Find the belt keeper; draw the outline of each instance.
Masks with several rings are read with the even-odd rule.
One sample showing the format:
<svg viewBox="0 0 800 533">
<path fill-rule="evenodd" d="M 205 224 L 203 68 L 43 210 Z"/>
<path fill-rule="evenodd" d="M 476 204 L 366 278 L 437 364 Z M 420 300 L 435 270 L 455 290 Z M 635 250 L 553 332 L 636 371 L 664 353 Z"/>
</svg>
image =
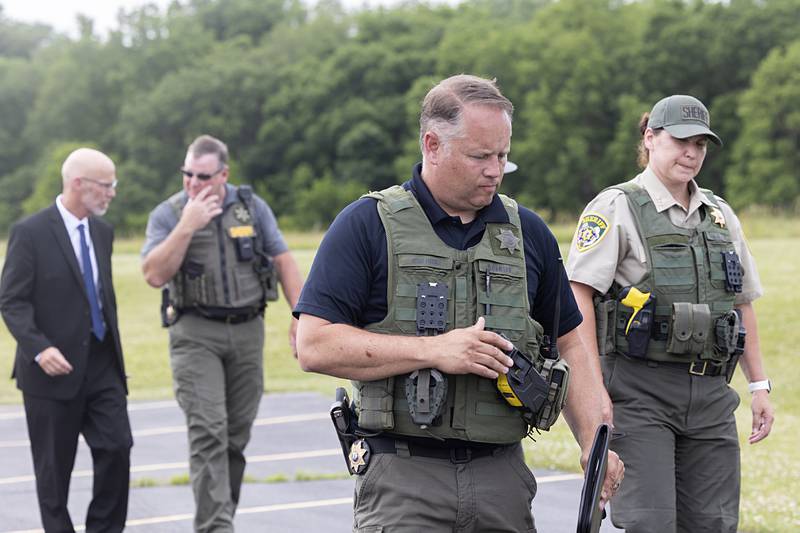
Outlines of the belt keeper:
<svg viewBox="0 0 800 533">
<path fill-rule="evenodd" d="M 408 442 L 406 441 L 397 439 L 395 442 L 396 455 L 404 457 L 410 457 L 411 455 L 409 448 Z"/>
<path fill-rule="evenodd" d="M 469 448 L 457 447 L 450 450 L 450 459 L 451 463 L 456 464 L 462 464 L 469 463 L 472 459 L 472 450 Z M 463 457 L 459 457 L 459 451 L 462 452 Z"/>
</svg>

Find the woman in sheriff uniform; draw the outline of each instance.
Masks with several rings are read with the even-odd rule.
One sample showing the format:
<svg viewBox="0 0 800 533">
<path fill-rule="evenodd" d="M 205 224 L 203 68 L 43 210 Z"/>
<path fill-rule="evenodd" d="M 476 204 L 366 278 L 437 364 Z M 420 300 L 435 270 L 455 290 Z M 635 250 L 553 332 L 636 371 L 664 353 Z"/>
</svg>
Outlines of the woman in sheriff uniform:
<svg viewBox="0 0 800 533">
<path fill-rule="evenodd" d="M 708 143 L 723 144 L 711 128 L 707 107 L 691 96 L 675 95 L 660 100 L 641 120 L 640 166 L 645 169 L 631 181 L 606 189 L 587 205 L 580 219 L 569 253 L 567 272 L 584 320 L 578 331 L 588 348 L 599 355 L 606 386 L 615 408 L 611 447 L 626 464 L 626 480 L 611 503 L 613 523 L 628 533 L 729 532 L 737 531 L 740 483 L 739 447 L 734 415 L 740 397 L 727 385 L 738 360 L 750 385 L 752 415 L 751 445 L 769 436 L 774 417 L 769 400 L 770 385 L 763 366 L 752 302 L 762 294 L 759 277 L 739 221 L 729 205 L 710 191 L 700 189 L 695 179 L 703 164 Z"/>
</svg>

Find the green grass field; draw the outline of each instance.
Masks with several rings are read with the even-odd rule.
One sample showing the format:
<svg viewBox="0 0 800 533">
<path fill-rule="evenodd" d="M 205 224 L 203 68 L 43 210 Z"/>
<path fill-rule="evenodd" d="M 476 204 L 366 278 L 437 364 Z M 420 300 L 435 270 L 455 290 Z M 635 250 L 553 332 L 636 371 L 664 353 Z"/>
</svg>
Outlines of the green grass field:
<svg viewBox="0 0 800 533">
<path fill-rule="evenodd" d="M 800 529 L 800 475 L 800 457 L 794 435 L 800 434 L 800 388 L 795 385 L 800 379 L 800 367 L 793 358 L 800 343 L 800 291 L 796 284 L 800 276 L 800 225 L 796 219 L 767 219 L 759 217 L 744 222 L 766 291 L 765 296 L 756 302 L 761 342 L 767 370 L 775 388 L 771 398 L 777 411 L 775 428 L 767 440 L 752 447 L 747 442 L 751 421 L 748 395 L 742 373 L 738 372 L 732 384 L 739 392 L 743 400 L 737 414 L 742 452 L 742 491 L 740 530 L 752 533 L 794 532 Z M 141 243 L 137 239 L 117 242 L 113 262 L 121 329 L 132 400 L 172 397 L 166 330 L 160 327 L 159 313 L 160 293 L 145 284 L 140 273 L 138 250 Z M 287 329 L 290 318 L 288 305 L 282 300 L 271 305 L 267 312 L 267 340 L 265 350 L 266 392 L 314 390 L 329 395 L 342 380 L 303 373 L 289 352 L 287 341 Z M 533 466 L 577 470 L 578 450 L 564 422 L 559 422 L 550 432 L 537 437 L 537 442 L 527 442 L 526 449 L 529 461 Z M 303 272 L 307 273 L 321 234 L 292 234 L 287 237 Z M 15 344 L 5 328 L 0 327 L 0 375 L 11 376 Z M 11 379 L 1 379 L 0 384 L 0 403 L 20 403 L 20 395 Z M 554 231 L 561 242 L 568 241 L 574 228 L 570 225 L 556 226 Z"/>
</svg>

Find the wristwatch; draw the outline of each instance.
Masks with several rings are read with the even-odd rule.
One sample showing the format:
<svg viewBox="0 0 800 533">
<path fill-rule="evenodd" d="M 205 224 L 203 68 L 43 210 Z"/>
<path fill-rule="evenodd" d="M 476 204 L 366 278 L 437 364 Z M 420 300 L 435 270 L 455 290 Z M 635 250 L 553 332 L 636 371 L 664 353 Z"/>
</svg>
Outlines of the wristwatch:
<svg viewBox="0 0 800 533">
<path fill-rule="evenodd" d="M 771 390 L 771 383 L 769 379 L 765 380 L 752 382 L 748 384 L 748 389 L 750 393 L 754 393 L 755 391 L 762 390 L 766 390 L 769 394 Z"/>
</svg>

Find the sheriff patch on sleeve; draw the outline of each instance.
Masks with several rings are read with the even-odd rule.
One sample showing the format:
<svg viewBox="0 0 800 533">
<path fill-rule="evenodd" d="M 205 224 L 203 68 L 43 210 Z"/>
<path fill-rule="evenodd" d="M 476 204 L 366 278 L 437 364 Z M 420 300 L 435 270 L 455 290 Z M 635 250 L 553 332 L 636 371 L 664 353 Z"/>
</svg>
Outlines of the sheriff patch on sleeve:
<svg viewBox="0 0 800 533">
<path fill-rule="evenodd" d="M 607 232 L 608 228 L 608 222 L 601 216 L 597 214 L 586 214 L 580 221 L 577 231 L 576 242 L 576 247 L 579 252 L 583 252 L 593 247 L 600 242 Z"/>
</svg>

